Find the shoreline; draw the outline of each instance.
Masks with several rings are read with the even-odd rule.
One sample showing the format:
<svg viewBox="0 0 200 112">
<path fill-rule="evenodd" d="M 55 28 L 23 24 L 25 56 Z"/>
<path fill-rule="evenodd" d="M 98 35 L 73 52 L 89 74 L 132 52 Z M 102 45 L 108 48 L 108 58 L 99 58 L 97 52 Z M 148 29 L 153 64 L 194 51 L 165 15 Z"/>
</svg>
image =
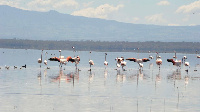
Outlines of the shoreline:
<svg viewBox="0 0 200 112">
<path fill-rule="evenodd" d="M 0 39 L 0 48 L 13 49 L 29 49 L 42 50 L 40 49 L 49 50 L 67 50 L 71 51 L 73 46 L 74 46 L 76 51 L 87 51 L 106 52 L 138 52 L 137 48 L 139 48 L 139 52 L 142 53 L 152 53 L 157 53 L 155 52 L 164 53 L 172 53 L 175 51 L 178 53 L 194 54 L 197 52 L 195 51 L 200 51 L 200 42 L 156 42 L 152 41 L 142 42 L 133 42 L 117 41 L 113 42 L 107 41 L 71 41 L 67 40 L 63 41 L 41 40 L 33 40 L 13 39 Z"/>
</svg>

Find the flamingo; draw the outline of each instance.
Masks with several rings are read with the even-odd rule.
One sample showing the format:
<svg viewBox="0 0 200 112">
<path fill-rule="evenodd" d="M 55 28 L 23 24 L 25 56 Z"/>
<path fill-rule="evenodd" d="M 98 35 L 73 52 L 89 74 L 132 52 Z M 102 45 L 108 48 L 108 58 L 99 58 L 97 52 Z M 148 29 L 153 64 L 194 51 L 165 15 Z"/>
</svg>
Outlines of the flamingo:
<svg viewBox="0 0 200 112">
<path fill-rule="evenodd" d="M 198 58 L 200 58 L 200 56 L 198 54 L 197 57 Z M 196 53 L 197 54 L 197 50 Z"/>
<path fill-rule="evenodd" d="M 188 58 L 185 56 L 183 56 L 184 64 L 185 66 L 189 66 L 189 62 L 184 61 Z"/>
<path fill-rule="evenodd" d="M 60 62 L 60 65 L 58 66 L 62 67 L 63 63 L 65 65 L 68 63 L 65 63 L 69 61 L 67 60 L 68 58 L 65 59 L 64 56 L 61 56 L 61 50 L 59 50 L 60 54 L 59 59 L 58 57 L 54 57 L 47 59 L 51 61 L 56 61 Z"/>
<path fill-rule="evenodd" d="M 149 55 L 149 58 L 152 59 L 153 59 L 153 56 Z M 149 52 L 150 54 L 150 51 Z"/>
<path fill-rule="evenodd" d="M 140 68 L 139 67 L 140 71 L 142 67 L 143 69 L 143 62 L 151 61 L 147 58 L 139 59 L 139 48 L 137 48 L 138 50 L 138 59 L 134 58 L 129 58 L 125 60 L 127 60 L 137 62 Z"/>
<path fill-rule="evenodd" d="M 45 52 L 45 56 L 44 64 L 47 65 L 47 59 L 46 61 L 47 56 L 46 55 L 49 53 Z"/>
<path fill-rule="evenodd" d="M 69 61 L 73 63 L 74 61 L 75 63 L 76 68 L 77 70 L 77 65 L 78 65 L 80 61 L 80 57 L 78 56 L 75 57 L 75 51 L 75 47 L 71 47 L 74 49 L 73 53 L 74 51 L 74 58 L 73 58 L 70 56 L 67 57 L 66 60 L 68 63 Z"/>
<path fill-rule="evenodd" d="M 129 58 L 125 60 L 127 60 L 137 62 L 141 70 L 142 67 L 143 69 L 143 62 L 151 61 L 147 58 L 139 59 L 133 58 Z"/>
<path fill-rule="evenodd" d="M 42 57 L 38 59 L 38 63 L 40 63 L 40 67 L 41 69 L 42 58 L 43 50 L 42 48 L 41 56 Z"/>
<path fill-rule="evenodd" d="M 124 66 L 126 66 L 126 62 L 124 61 L 124 57 L 118 58 L 118 56 L 115 60 L 117 61 L 116 65 L 119 69 L 121 65 L 122 66 L 122 70 L 124 70 L 125 72 Z"/>
<path fill-rule="evenodd" d="M 175 56 L 172 56 L 176 59 L 175 60 L 171 59 L 167 59 L 168 62 L 172 62 L 173 64 L 174 65 L 178 67 L 182 66 L 181 65 L 181 60 L 177 60 L 176 53 L 175 51 Z"/>
<path fill-rule="evenodd" d="M 159 71 L 160 69 L 160 65 L 162 65 L 162 61 L 161 56 L 160 57 L 158 53 L 157 52 L 156 59 L 156 63 L 159 67 Z"/>
<path fill-rule="evenodd" d="M 91 71 L 91 65 L 95 65 L 94 64 L 93 60 L 89 59 L 90 70 L 88 71 Z M 90 54 L 91 56 L 91 52 L 90 50 Z"/>
<path fill-rule="evenodd" d="M 104 65 L 107 66 L 108 64 L 107 60 L 106 62 L 106 57 L 107 53 L 105 53 L 105 58 Z"/>
<path fill-rule="evenodd" d="M 185 60 L 188 58 L 185 56 L 182 58 L 184 59 L 184 65 L 188 67 L 187 68 L 185 71 L 188 72 L 188 70 L 189 62 L 186 62 Z"/>
<path fill-rule="evenodd" d="M 10 68 L 10 66 L 6 66 L 5 64 L 5 68 L 8 69 Z"/>
</svg>

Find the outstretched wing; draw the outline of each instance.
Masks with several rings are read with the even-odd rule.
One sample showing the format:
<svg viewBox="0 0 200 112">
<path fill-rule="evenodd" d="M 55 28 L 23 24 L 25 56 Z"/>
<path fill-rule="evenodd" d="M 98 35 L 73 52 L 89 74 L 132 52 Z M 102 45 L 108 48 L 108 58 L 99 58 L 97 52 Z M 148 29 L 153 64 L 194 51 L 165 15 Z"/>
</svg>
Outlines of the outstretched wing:
<svg viewBox="0 0 200 112">
<path fill-rule="evenodd" d="M 69 61 L 73 63 L 74 62 L 76 61 L 70 56 L 68 56 L 67 59 L 68 63 Z"/>
<path fill-rule="evenodd" d="M 145 62 L 150 61 L 148 58 L 143 58 L 142 61 Z"/>
<path fill-rule="evenodd" d="M 127 60 L 136 62 L 136 59 L 134 58 L 127 58 L 129 59 L 125 59 Z"/>
<path fill-rule="evenodd" d="M 51 61 L 56 61 L 60 62 L 60 59 L 56 57 L 52 57 L 52 58 L 47 59 Z"/>
</svg>

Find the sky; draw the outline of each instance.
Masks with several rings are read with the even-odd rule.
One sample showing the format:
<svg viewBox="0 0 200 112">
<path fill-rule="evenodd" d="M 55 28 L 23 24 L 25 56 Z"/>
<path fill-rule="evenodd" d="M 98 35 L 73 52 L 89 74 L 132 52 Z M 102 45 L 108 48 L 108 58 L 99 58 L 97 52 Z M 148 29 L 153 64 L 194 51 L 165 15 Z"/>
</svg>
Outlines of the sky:
<svg viewBox="0 0 200 112">
<path fill-rule="evenodd" d="M 96 1 L 90 0 L 0 0 L 0 5 L 6 5 L 26 10 L 45 12 L 52 10 L 54 10 L 60 13 L 68 14 L 76 16 L 83 16 L 93 18 L 99 18 L 109 20 L 113 20 L 126 23 L 143 24 L 150 24 L 166 26 L 191 26 L 200 25 L 200 0 L 94 0 Z"/>
</svg>

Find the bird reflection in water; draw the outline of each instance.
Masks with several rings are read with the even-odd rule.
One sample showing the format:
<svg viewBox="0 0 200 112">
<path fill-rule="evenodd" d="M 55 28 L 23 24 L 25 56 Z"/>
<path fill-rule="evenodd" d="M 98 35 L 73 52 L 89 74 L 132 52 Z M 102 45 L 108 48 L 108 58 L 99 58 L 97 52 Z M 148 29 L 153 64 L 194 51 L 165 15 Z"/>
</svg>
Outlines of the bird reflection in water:
<svg viewBox="0 0 200 112">
<path fill-rule="evenodd" d="M 37 76 L 39 83 L 40 87 L 41 85 L 41 68 Z"/>
<path fill-rule="evenodd" d="M 156 76 L 155 83 L 155 91 L 157 87 L 157 83 L 158 85 L 161 81 L 161 78 L 160 69 L 159 72 Z"/>
<path fill-rule="evenodd" d="M 172 71 L 174 72 L 166 77 L 169 79 L 174 80 L 181 80 L 181 70 L 180 69 L 176 69 L 176 71 Z"/>
<path fill-rule="evenodd" d="M 159 72 L 156 76 L 156 82 L 161 82 L 161 78 L 160 71 Z"/>
<path fill-rule="evenodd" d="M 137 83 L 137 87 L 139 84 L 139 80 L 142 80 L 140 81 L 145 80 L 146 80 L 150 78 L 150 77 L 142 72 L 145 72 L 141 69 L 138 70 L 134 72 L 137 72 L 135 73 L 134 74 L 127 77 L 127 80 L 130 81 L 136 81 Z"/>
<path fill-rule="evenodd" d="M 189 76 L 187 76 L 189 75 L 185 76 L 185 87 L 188 85 L 189 81 Z"/>
<path fill-rule="evenodd" d="M 61 82 L 67 82 L 65 83 L 73 82 L 73 86 L 74 86 L 74 82 L 75 78 L 77 80 L 79 80 L 79 71 L 77 70 L 74 71 L 76 72 L 71 72 L 67 74 L 64 73 L 62 69 L 62 67 L 60 67 L 59 74 L 57 76 L 53 77 L 51 77 L 53 83 L 54 82 L 59 82 L 59 86 Z"/>
<path fill-rule="evenodd" d="M 89 71 L 89 75 L 88 84 L 88 90 L 90 93 L 91 89 L 90 91 L 91 85 L 90 85 L 93 81 L 95 73 L 91 71 Z"/>
<path fill-rule="evenodd" d="M 153 67 L 153 63 L 150 63 L 149 65 L 149 69 L 152 69 Z"/>
<path fill-rule="evenodd" d="M 104 86 L 106 85 L 107 75 L 108 77 L 108 72 L 106 68 L 105 67 L 104 74 Z"/>
<path fill-rule="evenodd" d="M 89 71 L 89 83 L 93 81 L 95 73 L 91 71 Z"/>
<path fill-rule="evenodd" d="M 126 80 L 126 76 L 124 71 L 120 72 L 120 70 L 117 70 L 116 81 L 119 82 L 125 82 Z"/>
</svg>

